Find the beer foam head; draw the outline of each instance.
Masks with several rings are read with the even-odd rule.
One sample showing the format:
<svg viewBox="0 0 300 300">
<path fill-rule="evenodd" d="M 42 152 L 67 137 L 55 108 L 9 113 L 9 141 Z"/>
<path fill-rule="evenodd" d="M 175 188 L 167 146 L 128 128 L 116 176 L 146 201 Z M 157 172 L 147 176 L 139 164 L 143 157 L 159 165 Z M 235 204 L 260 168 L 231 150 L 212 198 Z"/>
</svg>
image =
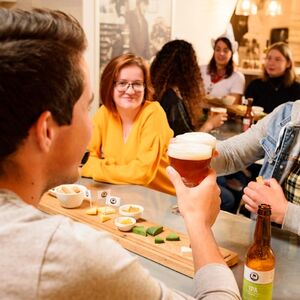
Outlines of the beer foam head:
<svg viewBox="0 0 300 300">
<path fill-rule="evenodd" d="M 192 160 L 201 160 L 210 159 L 212 156 L 212 148 L 210 145 L 200 144 L 190 143 L 186 142 L 188 143 L 173 143 L 169 144 L 168 151 L 168 156 L 179 159 Z"/>
<path fill-rule="evenodd" d="M 175 136 L 175 143 L 181 143 L 186 142 L 190 143 L 203 144 L 209 145 L 214 149 L 216 146 L 216 138 L 210 134 L 209 133 L 201 132 L 188 132 L 183 134 Z"/>
</svg>

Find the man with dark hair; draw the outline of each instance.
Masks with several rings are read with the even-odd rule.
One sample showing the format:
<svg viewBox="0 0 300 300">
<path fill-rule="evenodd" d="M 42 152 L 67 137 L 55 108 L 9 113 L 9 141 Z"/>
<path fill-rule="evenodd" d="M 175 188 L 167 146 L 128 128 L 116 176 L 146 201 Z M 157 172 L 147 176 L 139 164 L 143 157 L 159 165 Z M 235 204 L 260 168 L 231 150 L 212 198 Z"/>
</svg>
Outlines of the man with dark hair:
<svg viewBox="0 0 300 300">
<path fill-rule="evenodd" d="M 83 55 L 86 45 L 86 40 L 82 29 L 75 19 L 59 11 L 41 10 L 26 11 L 0 9 L 0 158 L 0 270 L 3 275 L 0 284 L 0 299 L 181 299 L 191 298 L 179 292 L 170 290 L 154 278 L 139 264 L 138 260 L 126 251 L 105 232 L 100 232 L 62 216 L 49 216 L 41 212 L 36 208 L 43 193 L 56 185 L 76 181 L 78 177 L 78 167 L 91 135 L 91 125 L 88 114 L 92 96 L 87 68 Z M 239 293 L 232 273 L 225 263 L 219 252 L 213 237 L 211 227 L 219 211 L 220 202 L 215 173 L 211 171 L 210 175 L 197 187 L 189 189 L 184 186 L 179 175 L 172 169 L 168 169 L 169 175 L 177 190 L 180 210 L 184 218 L 190 237 L 196 273 L 194 296 L 198 298 L 239 299 Z"/>
</svg>

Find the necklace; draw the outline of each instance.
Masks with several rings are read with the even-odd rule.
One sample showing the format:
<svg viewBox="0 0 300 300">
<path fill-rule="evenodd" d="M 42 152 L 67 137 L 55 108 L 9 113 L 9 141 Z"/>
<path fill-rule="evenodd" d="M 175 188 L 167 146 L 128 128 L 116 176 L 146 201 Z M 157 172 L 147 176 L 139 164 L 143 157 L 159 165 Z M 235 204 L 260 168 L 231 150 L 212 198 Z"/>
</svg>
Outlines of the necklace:
<svg viewBox="0 0 300 300">
<path fill-rule="evenodd" d="M 216 74 L 212 74 L 211 77 L 211 81 L 212 83 L 216 83 L 223 79 L 224 78 L 224 74 L 222 75 Z"/>
</svg>

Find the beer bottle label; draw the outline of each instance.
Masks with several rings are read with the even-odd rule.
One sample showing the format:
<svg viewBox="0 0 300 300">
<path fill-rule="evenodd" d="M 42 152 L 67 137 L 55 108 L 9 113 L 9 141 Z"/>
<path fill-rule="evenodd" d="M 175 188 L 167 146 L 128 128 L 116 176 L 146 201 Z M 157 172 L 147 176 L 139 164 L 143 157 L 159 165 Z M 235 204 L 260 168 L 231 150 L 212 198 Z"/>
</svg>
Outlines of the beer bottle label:
<svg viewBox="0 0 300 300">
<path fill-rule="evenodd" d="M 244 269 L 243 292 L 243 300 L 251 300 L 255 299 L 260 300 L 267 300 L 272 299 L 272 293 L 274 274 L 275 270 L 265 271 L 257 271 L 250 268 L 245 265 Z"/>
<path fill-rule="evenodd" d="M 250 118 L 243 118 L 242 124 L 243 126 L 243 131 L 245 131 L 251 126 L 251 122 L 252 123 Z"/>
</svg>

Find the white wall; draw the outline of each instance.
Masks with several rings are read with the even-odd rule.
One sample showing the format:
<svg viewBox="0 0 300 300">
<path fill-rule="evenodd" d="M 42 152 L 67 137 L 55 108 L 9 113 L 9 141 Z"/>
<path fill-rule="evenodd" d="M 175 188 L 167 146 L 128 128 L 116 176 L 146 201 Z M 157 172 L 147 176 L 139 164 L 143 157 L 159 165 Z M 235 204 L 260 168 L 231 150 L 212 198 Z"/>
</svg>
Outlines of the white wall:
<svg viewBox="0 0 300 300">
<path fill-rule="evenodd" d="M 206 64 L 212 56 L 211 38 L 215 38 L 222 34 L 226 29 L 227 24 L 229 23 L 235 7 L 237 0 L 173 0 L 173 9 L 172 38 L 179 38 L 184 39 L 192 43 L 197 53 L 199 62 L 201 64 Z"/>
<path fill-rule="evenodd" d="M 99 44 L 99 35 L 96 25 L 95 27 L 97 17 L 98 9 L 98 0 L 22 0 L 18 0 L 15 6 L 24 9 L 29 9 L 33 7 L 37 7 L 54 9 L 58 9 L 70 14 L 77 18 L 83 27 L 85 31 L 87 37 L 88 43 L 88 47 L 85 56 L 87 63 L 89 67 L 91 80 L 92 84 L 92 88 L 94 92 L 94 103 L 90 113 L 91 117 L 94 114 L 99 105 L 99 56 L 97 51 L 95 51 Z"/>
</svg>

